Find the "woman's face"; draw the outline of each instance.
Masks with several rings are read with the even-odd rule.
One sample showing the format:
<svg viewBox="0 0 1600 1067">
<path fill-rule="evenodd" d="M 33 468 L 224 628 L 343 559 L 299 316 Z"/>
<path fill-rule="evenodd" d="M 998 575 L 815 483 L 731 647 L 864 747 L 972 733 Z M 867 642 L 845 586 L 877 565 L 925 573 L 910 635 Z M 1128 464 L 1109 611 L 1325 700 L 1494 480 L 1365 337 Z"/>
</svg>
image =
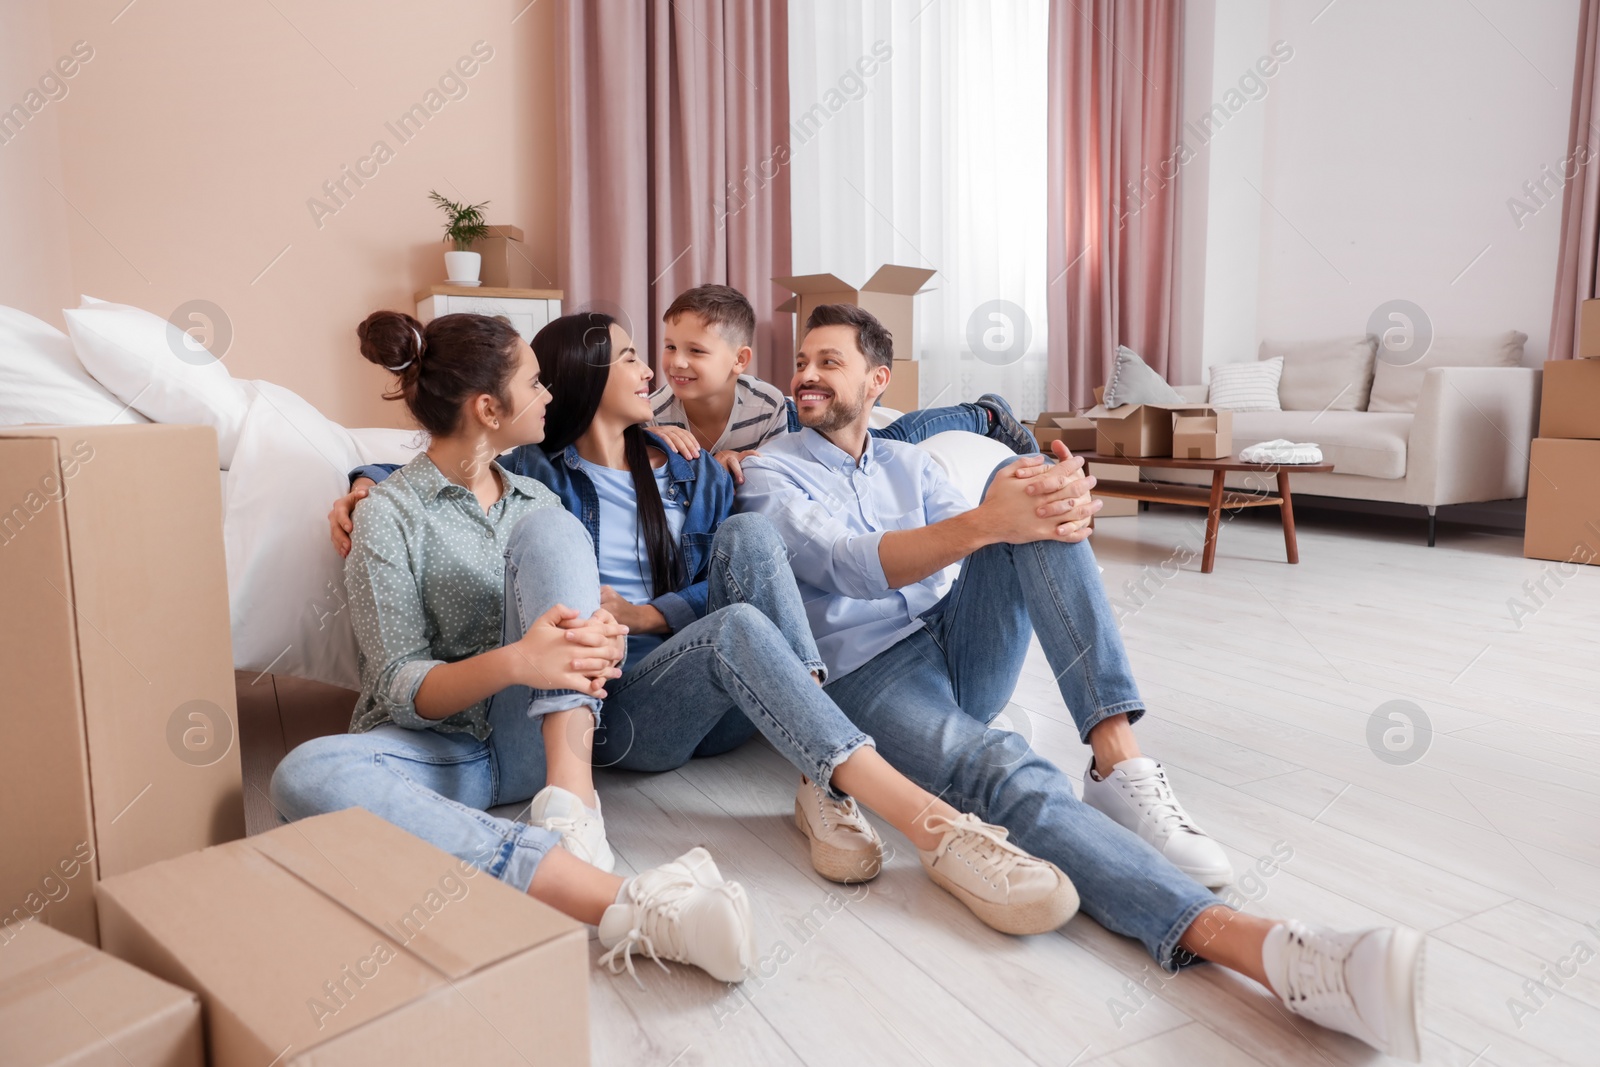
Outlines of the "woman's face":
<svg viewBox="0 0 1600 1067">
<path fill-rule="evenodd" d="M 510 402 L 509 411 L 501 418 L 499 429 L 494 431 L 495 443 L 502 451 L 522 444 L 536 444 L 543 441 L 545 436 L 545 413 L 551 392 L 540 382 L 538 361 L 528 343 L 518 339 L 518 365 L 506 387 L 506 392 Z"/>
<path fill-rule="evenodd" d="M 628 334 L 618 325 L 613 323 L 609 326 L 613 358 L 606 385 L 597 413 L 611 421 L 632 424 L 648 422 L 654 417 L 649 400 L 649 384 L 653 378 L 653 372 L 639 356 Z"/>
</svg>

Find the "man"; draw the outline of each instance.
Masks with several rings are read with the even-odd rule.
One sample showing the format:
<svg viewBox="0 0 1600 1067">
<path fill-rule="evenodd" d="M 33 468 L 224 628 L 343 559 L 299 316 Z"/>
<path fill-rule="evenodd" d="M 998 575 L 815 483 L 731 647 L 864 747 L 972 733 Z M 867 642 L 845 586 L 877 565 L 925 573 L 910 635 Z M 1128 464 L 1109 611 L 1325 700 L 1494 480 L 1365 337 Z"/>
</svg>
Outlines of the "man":
<svg viewBox="0 0 1600 1067">
<path fill-rule="evenodd" d="M 1055 466 L 1036 456 L 1013 460 L 995 472 L 981 505 L 971 509 L 930 456 L 910 446 L 868 438 L 870 405 L 888 385 L 892 355 L 890 335 L 872 315 L 852 305 L 824 305 L 810 315 L 791 387 L 803 431 L 769 441 L 745 465 L 739 506 L 766 514 L 781 531 L 830 678 L 826 691 L 906 776 L 959 809 L 1006 828 L 1018 845 L 1064 869 L 1079 891 L 1083 911 L 1115 932 L 1139 938 L 1161 965 L 1171 970 L 1198 957 L 1224 964 L 1270 987 L 1290 1009 L 1397 1055 L 1417 1056 L 1421 937 L 1416 931 L 1383 928 L 1343 933 L 1234 913 L 1203 887 L 1227 884 L 1233 872 L 1221 847 L 1199 830 L 1178 802 L 1159 763 L 1142 755 L 1130 726 L 1145 710 L 1088 543 L 1094 481 L 1057 441 Z M 1094 751 L 1079 802 L 1068 777 L 1013 732 L 988 729 L 1013 690 L 1032 634 L 1037 633 L 1081 736 Z M 959 562 L 962 575 L 943 599 L 936 592 L 941 570 Z"/>
</svg>

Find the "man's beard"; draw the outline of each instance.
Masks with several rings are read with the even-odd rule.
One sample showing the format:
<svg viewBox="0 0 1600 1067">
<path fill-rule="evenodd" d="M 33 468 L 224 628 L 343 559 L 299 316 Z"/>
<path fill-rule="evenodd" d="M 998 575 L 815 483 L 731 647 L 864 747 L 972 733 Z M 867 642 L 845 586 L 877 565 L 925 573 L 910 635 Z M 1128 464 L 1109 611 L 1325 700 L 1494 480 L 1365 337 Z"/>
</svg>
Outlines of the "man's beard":
<svg viewBox="0 0 1600 1067">
<path fill-rule="evenodd" d="M 852 404 L 835 393 L 824 410 L 819 414 L 815 412 L 800 415 L 801 424 L 824 434 L 835 431 L 851 424 L 857 420 L 866 406 L 866 386 L 864 382 L 856 402 Z"/>
</svg>

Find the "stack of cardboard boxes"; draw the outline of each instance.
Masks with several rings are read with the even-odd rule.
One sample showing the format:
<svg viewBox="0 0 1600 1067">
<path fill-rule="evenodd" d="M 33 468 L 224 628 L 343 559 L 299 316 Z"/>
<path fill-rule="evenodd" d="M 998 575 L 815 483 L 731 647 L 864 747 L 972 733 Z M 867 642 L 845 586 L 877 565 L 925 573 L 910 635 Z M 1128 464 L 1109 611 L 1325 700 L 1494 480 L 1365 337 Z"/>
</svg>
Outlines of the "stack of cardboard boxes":
<svg viewBox="0 0 1600 1067">
<path fill-rule="evenodd" d="M 587 1062 L 587 943 L 580 925 L 359 809 L 299 822 L 246 840 L 215 433 L 197 425 L 0 428 L 0 663 L 10 741 L 0 751 L 0 1062 L 10 1067 L 133 1062 L 189 1067 L 278 1064 Z"/>
<path fill-rule="evenodd" d="M 885 264 L 860 288 L 852 287 L 831 273 L 774 278 L 774 282 L 796 294 L 774 310 L 795 313 L 797 347 L 802 339 L 806 321 L 815 307 L 825 304 L 854 304 L 870 312 L 887 328 L 893 339 L 893 361 L 890 385 L 878 400 L 886 407 L 906 412 L 919 409 L 919 381 L 913 325 L 913 298 L 935 274 L 936 270 Z"/>
<path fill-rule="evenodd" d="M 1545 362 L 1544 369 L 1539 434 L 1531 446 L 1524 553 L 1526 557 L 1582 564 L 1600 564 L 1600 300 L 1587 300 L 1581 308 L 1576 359 Z"/>
</svg>

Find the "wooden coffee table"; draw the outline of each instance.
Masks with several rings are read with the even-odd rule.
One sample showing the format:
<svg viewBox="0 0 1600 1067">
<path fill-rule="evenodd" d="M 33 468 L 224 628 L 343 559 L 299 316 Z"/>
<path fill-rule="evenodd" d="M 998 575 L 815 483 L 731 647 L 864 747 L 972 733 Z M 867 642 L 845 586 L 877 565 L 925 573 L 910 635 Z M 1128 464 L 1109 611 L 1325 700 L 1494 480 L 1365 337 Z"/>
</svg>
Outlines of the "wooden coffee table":
<svg viewBox="0 0 1600 1067">
<path fill-rule="evenodd" d="M 1128 457 L 1082 452 L 1075 454 L 1084 459 L 1092 475 L 1095 462 L 1118 465 L 1212 471 L 1212 483 L 1209 491 L 1203 487 L 1155 481 L 1125 482 L 1104 482 L 1097 484 L 1091 495 L 1207 508 L 1206 534 L 1201 571 L 1207 574 L 1213 572 L 1221 510 L 1277 505 L 1280 510 L 1288 564 L 1298 564 L 1298 553 L 1289 480 L 1290 472 L 1332 472 L 1333 464 L 1262 464 L 1241 462 L 1232 456 L 1215 459 L 1182 459 L 1174 457 Z M 1258 490 L 1238 490 L 1225 488 L 1226 475 L 1233 472 L 1253 472 L 1276 477 L 1276 494 L 1264 487 Z"/>
</svg>

